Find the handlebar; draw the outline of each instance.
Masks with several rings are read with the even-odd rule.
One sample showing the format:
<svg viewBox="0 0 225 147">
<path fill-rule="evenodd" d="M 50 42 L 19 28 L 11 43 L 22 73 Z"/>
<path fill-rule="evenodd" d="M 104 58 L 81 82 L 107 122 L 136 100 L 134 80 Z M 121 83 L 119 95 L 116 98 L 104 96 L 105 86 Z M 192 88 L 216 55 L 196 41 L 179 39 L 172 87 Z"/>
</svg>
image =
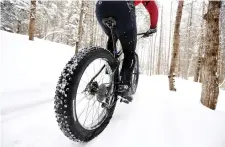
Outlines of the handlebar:
<svg viewBox="0 0 225 147">
<path fill-rule="evenodd" d="M 137 36 L 146 34 L 144 33 L 138 33 Z"/>
<path fill-rule="evenodd" d="M 143 35 L 139 38 L 144 38 L 149 37 L 153 35 L 153 33 L 147 34 L 147 32 L 143 33 L 138 33 L 137 36 Z"/>
</svg>

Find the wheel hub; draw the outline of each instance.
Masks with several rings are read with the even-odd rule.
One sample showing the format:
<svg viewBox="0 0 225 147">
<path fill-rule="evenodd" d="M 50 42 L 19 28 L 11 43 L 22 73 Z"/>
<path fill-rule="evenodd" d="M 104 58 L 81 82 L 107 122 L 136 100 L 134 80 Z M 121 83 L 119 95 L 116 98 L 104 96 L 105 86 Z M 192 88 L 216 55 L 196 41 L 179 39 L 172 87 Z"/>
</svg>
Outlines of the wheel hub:
<svg viewBox="0 0 225 147">
<path fill-rule="evenodd" d="M 92 82 L 89 86 L 88 91 L 91 95 L 95 95 L 98 90 L 99 86 L 97 82 L 96 81 Z"/>
<path fill-rule="evenodd" d="M 99 88 L 96 94 L 97 94 L 96 97 L 97 95 L 97 99 L 99 102 L 103 102 L 103 101 L 107 96 L 108 90 L 106 85 L 105 84 L 101 84 L 99 87 Z"/>
</svg>

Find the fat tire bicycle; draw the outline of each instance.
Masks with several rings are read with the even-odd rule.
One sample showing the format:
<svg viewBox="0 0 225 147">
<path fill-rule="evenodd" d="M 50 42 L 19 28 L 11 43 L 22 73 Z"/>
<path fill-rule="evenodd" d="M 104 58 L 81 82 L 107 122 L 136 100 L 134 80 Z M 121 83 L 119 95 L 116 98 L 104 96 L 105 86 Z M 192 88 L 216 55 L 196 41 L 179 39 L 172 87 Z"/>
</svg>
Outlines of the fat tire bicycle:
<svg viewBox="0 0 225 147">
<path fill-rule="evenodd" d="M 96 47 L 86 48 L 81 50 L 75 55 L 71 59 L 66 65 L 62 72 L 57 84 L 54 101 L 54 107 L 58 124 L 62 132 L 70 139 L 77 142 L 87 142 L 91 140 L 97 136 L 105 129 L 113 115 L 118 99 L 123 102 L 127 101 L 120 97 L 117 91 L 120 80 L 120 67 L 122 62 L 121 55 L 123 54 L 122 50 L 118 51 L 116 47 L 116 43 L 113 41 L 113 53 L 105 49 L 100 47 Z M 135 52 L 134 65 L 134 69 L 132 74 L 131 89 L 133 95 L 136 91 L 139 77 L 139 63 L 138 56 Z M 116 25 L 116 21 L 110 17 L 104 19 L 103 23 L 109 27 L 111 31 L 112 38 L 114 38 L 113 34 L 114 34 L 113 29 Z M 94 66 L 98 66 L 98 70 L 95 69 Z M 88 76 L 91 74 L 95 75 L 92 77 Z M 140 33 L 139 35 L 143 35 L 146 33 Z"/>
</svg>

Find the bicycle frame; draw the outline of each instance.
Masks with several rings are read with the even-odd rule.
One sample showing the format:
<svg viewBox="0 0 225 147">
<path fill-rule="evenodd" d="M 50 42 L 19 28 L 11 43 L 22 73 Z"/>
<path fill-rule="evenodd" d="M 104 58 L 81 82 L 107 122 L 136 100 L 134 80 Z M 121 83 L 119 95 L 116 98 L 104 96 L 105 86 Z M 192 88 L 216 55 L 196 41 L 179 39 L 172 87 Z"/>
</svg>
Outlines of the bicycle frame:
<svg viewBox="0 0 225 147">
<path fill-rule="evenodd" d="M 113 41 L 113 53 L 112 53 L 114 57 L 117 61 L 116 61 L 117 63 L 115 68 L 113 72 L 112 71 L 114 78 L 114 87 L 115 85 L 114 89 L 118 89 L 118 85 L 120 81 L 119 67 L 121 62 L 119 61 L 118 60 L 118 59 L 122 54 L 123 53 L 121 49 L 118 53 L 116 46 L 116 43 L 114 34 L 115 32 L 114 33 L 114 28 L 116 25 L 116 21 L 111 17 L 107 18 L 106 18 L 102 20 L 103 24 L 107 26 L 110 30 Z M 87 86 L 93 82 L 94 80 L 101 72 L 105 67 L 105 64 L 99 71 L 90 81 Z M 136 34 L 139 35 L 143 35 L 146 33 L 138 33 L 140 34 Z M 115 93 L 114 93 L 117 98 L 117 96 L 116 91 Z"/>
<path fill-rule="evenodd" d="M 114 78 L 118 79 L 116 81 L 117 84 L 119 78 L 119 74 L 118 68 L 120 64 L 120 60 L 119 62 L 117 59 L 122 55 L 122 50 L 118 52 L 117 51 L 115 39 L 114 32 L 115 34 L 114 29 L 116 25 L 116 21 L 111 17 L 107 18 L 106 18 L 102 20 L 103 24 L 107 26 L 110 30 L 113 42 L 113 53 L 112 53 L 115 59 L 117 60 L 117 65 L 116 66 L 115 71 L 113 71 L 114 75 L 118 75 L 118 76 L 114 77 Z M 104 68 L 105 67 L 104 65 L 101 69 L 91 80 L 92 82 L 95 79 Z M 138 33 L 137 36 L 139 35 L 143 35 L 146 33 Z M 115 73 L 116 71 L 116 74 Z"/>
</svg>

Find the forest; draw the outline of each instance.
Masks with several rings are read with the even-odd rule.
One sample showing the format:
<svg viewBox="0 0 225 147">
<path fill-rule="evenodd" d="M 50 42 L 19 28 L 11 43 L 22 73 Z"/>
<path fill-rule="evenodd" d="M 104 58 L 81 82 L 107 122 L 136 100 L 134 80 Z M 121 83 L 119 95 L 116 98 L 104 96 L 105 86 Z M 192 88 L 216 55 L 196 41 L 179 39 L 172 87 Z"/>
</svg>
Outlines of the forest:
<svg viewBox="0 0 225 147">
<path fill-rule="evenodd" d="M 134 7 L 137 27 L 137 45 L 134 53 L 135 57 L 132 61 L 134 68 L 132 72 L 131 86 L 124 85 L 120 69 L 124 60 L 120 41 L 113 45 L 113 51 L 107 50 L 108 37 L 104 32 L 96 18 L 96 0 L 1 0 L 1 18 L 0 29 L 1 51 L 1 114 L 0 143 L 3 147 L 22 146 L 60 147 L 64 146 L 83 147 L 113 147 L 124 146 L 135 147 L 140 146 L 145 147 L 224 147 L 225 139 L 225 39 L 225 1 L 219 0 L 214 1 L 208 0 L 155 0 L 158 10 L 158 22 L 155 33 L 147 37 L 139 36 L 139 32 L 146 35 L 146 31 L 150 30 L 151 18 L 144 2 Z M 124 94 L 120 87 L 127 89 L 132 92 L 132 96 Z M 125 6 L 131 10 L 132 4 L 126 1 Z"/>
<path fill-rule="evenodd" d="M 140 64 L 141 72 L 148 75 L 165 75 L 169 74 L 170 77 L 176 76 L 186 79 L 192 78 L 195 82 L 202 81 L 205 73 L 206 79 L 209 75 L 219 79 L 213 81 L 213 83 L 224 87 L 225 71 L 225 22 L 224 18 L 225 14 L 225 5 L 223 1 L 218 2 L 219 4 L 215 2 L 201 1 L 189 1 L 191 0 L 179 1 L 171 0 L 164 6 L 160 0 L 158 3 L 160 19 L 157 27 L 158 31 L 153 37 L 146 39 L 138 40 L 137 51 L 140 57 Z M 7 31 L 20 34 L 29 34 L 31 40 L 35 37 L 69 45 L 74 47 L 75 52 L 81 48 L 92 46 L 106 46 L 107 38 L 101 29 L 96 19 L 95 12 L 95 1 L 39 1 L 33 0 L 29 1 L 21 0 L 1 1 L 1 29 Z M 141 5 L 136 8 L 137 23 L 139 32 L 143 32 L 147 30 L 150 19 L 145 9 Z M 209 45 L 216 35 L 218 45 L 213 48 Z M 217 28 L 218 34 L 211 34 L 209 29 L 211 25 Z M 209 24 L 211 19 L 207 17 L 217 17 L 218 21 L 217 24 Z M 218 54 L 212 57 L 214 61 L 204 61 L 213 54 Z M 171 78 L 170 89 L 175 89 Z M 211 11 L 211 5 L 221 5 L 216 7 Z M 206 72 L 213 69 L 213 75 Z M 204 65 L 211 67 L 204 68 Z M 205 15 L 209 13 L 213 13 L 210 15 Z"/>
</svg>

